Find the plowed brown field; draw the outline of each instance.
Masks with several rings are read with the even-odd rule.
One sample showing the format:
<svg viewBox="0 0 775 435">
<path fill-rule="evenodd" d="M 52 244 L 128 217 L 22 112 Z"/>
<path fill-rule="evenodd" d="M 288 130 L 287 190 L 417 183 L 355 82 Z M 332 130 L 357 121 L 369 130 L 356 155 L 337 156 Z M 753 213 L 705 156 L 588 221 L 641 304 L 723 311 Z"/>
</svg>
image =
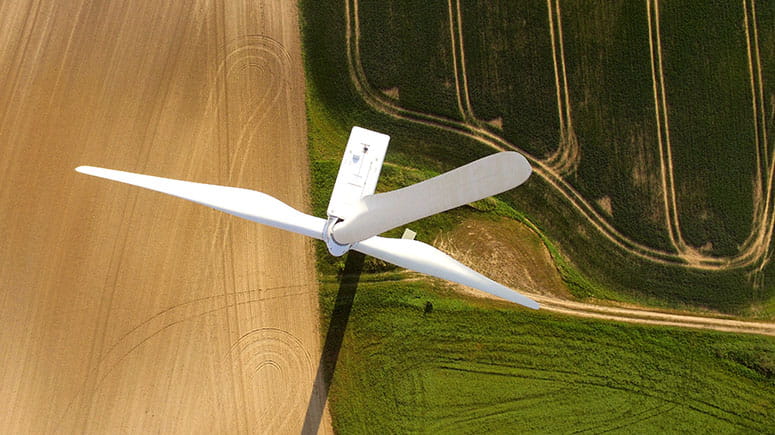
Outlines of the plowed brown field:
<svg viewBox="0 0 775 435">
<path fill-rule="evenodd" d="M 0 433 L 91 432 L 298 433 L 305 419 L 323 419 L 322 432 L 331 431 L 323 397 L 310 399 L 319 360 L 317 289 L 311 245 L 305 238 L 244 221 L 175 198 L 77 174 L 73 167 L 85 164 L 264 191 L 302 210 L 308 208 L 306 137 L 300 43 L 295 2 L 280 0 L 221 0 L 100 2 L 91 0 L 22 0 L 0 2 L 0 373 Z"/>
</svg>

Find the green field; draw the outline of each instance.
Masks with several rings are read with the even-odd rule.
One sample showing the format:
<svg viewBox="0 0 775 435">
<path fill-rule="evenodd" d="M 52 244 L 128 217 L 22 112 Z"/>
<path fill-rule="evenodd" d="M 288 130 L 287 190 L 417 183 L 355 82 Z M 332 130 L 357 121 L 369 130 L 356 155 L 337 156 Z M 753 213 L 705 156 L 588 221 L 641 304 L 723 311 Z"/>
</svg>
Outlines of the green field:
<svg viewBox="0 0 775 435">
<path fill-rule="evenodd" d="M 510 140 L 537 156 L 545 156 L 556 149 L 560 139 L 554 75 L 551 54 L 551 42 L 546 36 L 548 32 L 548 21 L 545 1 L 536 0 L 525 2 L 501 2 L 485 8 L 483 2 L 466 2 L 462 5 L 463 27 L 468 78 L 472 107 L 476 118 L 484 120 L 502 118 L 503 134 Z"/>
<path fill-rule="evenodd" d="M 447 295 L 443 289 L 418 284 L 366 282 L 362 276 L 352 308 L 330 395 L 335 428 L 339 433 L 361 433 L 373 431 L 439 433 L 603 432 L 613 430 L 632 432 L 769 432 L 775 425 L 775 342 L 771 339 L 577 320 L 517 308 L 504 304 L 487 304 Z M 332 312 L 338 284 L 323 285 L 323 308 L 326 313 Z"/>
<path fill-rule="evenodd" d="M 433 113 L 454 118 L 461 116 L 456 109 L 453 66 L 450 53 L 451 49 L 447 6 L 441 2 L 417 2 L 410 0 L 401 0 L 393 2 L 374 2 L 368 5 L 369 14 L 363 14 L 361 24 L 364 37 L 361 41 L 362 51 L 368 53 L 380 53 L 380 56 L 370 56 L 363 58 L 363 68 L 375 87 L 381 90 L 400 89 L 400 94 L 392 98 L 398 100 L 402 106 L 420 111 Z M 424 38 L 416 38 L 419 32 Z"/>
<path fill-rule="evenodd" d="M 658 132 L 655 120 L 646 11 L 642 2 L 619 1 L 615 2 L 562 2 L 563 26 L 565 34 L 565 55 L 568 73 L 569 91 L 574 127 L 581 149 L 578 171 L 569 176 L 570 181 L 587 198 L 594 200 L 607 197 L 611 200 L 610 223 L 632 239 L 651 247 L 671 251 L 664 223 L 665 216 L 662 199 L 659 167 Z"/>
<path fill-rule="evenodd" d="M 766 232 L 775 214 L 775 192 L 769 182 L 772 136 L 772 99 L 768 97 L 775 47 L 774 15 L 767 3 L 758 3 L 755 55 L 749 69 L 742 4 L 698 4 L 696 8 L 668 1 L 656 12 L 655 3 L 611 2 L 480 2 L 434 2 L 326 2 L 305 16 L 309 36 L 306 41 L 312 153 L 323 153 L 330 172 L 335 170 L 339 154 L 329 146 L 345 141 L 350 126 L 360 124 L 392 134 L 388 161 L 429 176 L 494 151 L 475 137 L 495 138 L 501 147 L 515 146 L 537 164 L 543 163 L 562 184 L 554 187 L 540 174 L 501 198 L 541 230 L 568 267 L 566 277 L 577 295 L 619 299 L 673 307 L 697 306 L 736 314 L 772 318 L 775 270 L 769 260 L 772 241 L 768 235 L 761 244 L 751 231 Z M 360 28 L 360 39 L 351 31 L 350 47 L 361 47 L 348 62 L 347 21 L 351 29 Z M 758 130 L 754 131 L 752 103 L 759 103 Z M 469 86 L 454 96 L 455 64 L 458 82 Z M 717 30 L 711 38 L 700 37 L 706 24 Z M 357 89 L 350 74 L 361 73 Z M 751 89 L 749 74 L 754 74 L 756 89 Z M 748 6 L 749 29 L 755 20 Z M 578 195 L 578 202 L 568 201 L 568 194 Z M 757 176 L 760 180 L 758 194 L 753 190 Z"/>
<path fill-rule="evenodd" d="M 732 256 L 751 231 L 756 146 L 744 28 L 739 22 L 743 15 L 741 4 L 736 2 L 700 2 L 689 4 L 666 2 L 661 13 L 666 85 L 676 176 L 681 182 L 678 197 L 679 210 L 686 239 L 696 247 L 711 243 L 713 253 Z"/>
<path fill-rule="evenodd" d="M 357 288 L 345 289 L 346 257 L 334 258 L 318 243 L 323 331 L 333 315 L 344 341 L 323 348 L 337 357 L 329 394 L 335 429 L 342 434 L 383 431 L 435 433 L 617 431 L 638 432 L 770 432 L 775 423 L 775 339 L 632 325 L 564 317 L 461 296 L 439 281 L 421 279 L 374 259 L 365 258 Z M 461 3 L 472 113 L 461 113 L 447 85 L 453 77 L 448 16 L 444 2 L 358 2 L 362 65 L 369 86 L 391 104 L 405 108 L 410 115 L 397 117 L 382 113 L 353 85 L 348 68 L 346 37 L 347 4 L 353 21 L 353 2 L 301 0 L 305 57 L 313 210 L 323 216 L 349 131 L 356 124 L 392 135 L 378 192 L 405 186 L 494 152 L 453 122 L 486 129 L 540 159 L 552 155 L 560 139 L 546 2 L 503 2 L 487 9 L 482 1 Z M 566 65 L 580 158 L 575 169 L 562 177 L 625 237 L 672 256 L 676 253 L 664 224 L 655 114 L 645 5 L 623 2 L 562 2 Z M 768 265 L 754 275 L 752 266 L 703 271 L 678 261 L 659 263 L 612 244 L 548 181 L 535 174 L 524 186 L 476 207 L 464 207 L 411 225 L 422 241 L 433 242 L 440 233 L 453 233 L 459 223 L 498 215 L 525 224 L 548 249 L 569 293 L 579 299 L 596 298 L 675 308 L 706 308 L 769 319 L 775 316 L 775 268 Z M 722 254 L 751 226 L 749 203 L 747 221 L 728 226 L 724 220 L 709 233 L 699 211 L 682 215 L 690 244 L 713 243 L 713 255 Z M 737 199 L 731 193 L 741 185 L 734 183 L 710 202 L 696 202 L 679 192 L 680 207 L 735 208 L 734 201 L 750 203 L 750 188 Z M 771 10 L 759 15 L 762 50 L 773 47 L 772 26 L 766 36 L 763 23 L 773 23 Z M 420 112 L 450 120 L 442 128 L 410 114 Z M 739 171 L 749 171 L 751 149 L 741 150 Z M 702 157 L 683 148 L 675 153 L 677 160 Z M 727 179 L 723 178 L 699 187 L 714 193 Z M 772 77 L 773 59 L 765 56 L 763 78 Z M 597 200 L 609 197 L 612 215 Z M 351 308 L 343 294 L 354 291 Z M 502 130 L 488 121 L 501 117 Z M 645 50 L 645 57 L 629 55 Z"/>
</svg>

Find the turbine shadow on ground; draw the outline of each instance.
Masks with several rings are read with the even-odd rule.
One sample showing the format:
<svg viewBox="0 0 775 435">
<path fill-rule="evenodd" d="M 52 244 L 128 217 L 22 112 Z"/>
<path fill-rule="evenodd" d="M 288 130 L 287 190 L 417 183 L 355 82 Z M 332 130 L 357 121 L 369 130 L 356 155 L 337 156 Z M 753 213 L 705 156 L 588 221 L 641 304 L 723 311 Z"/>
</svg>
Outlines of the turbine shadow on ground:
<svg viewBox="0 0 775 435">
<path fill-rule="evenodd" d="M 322 407 L 328 399 L 328 393 L 335 370 L 352 307 L 357 288 L 363 268 L 365 255 L 355 251 L 349 251 L 337 294 L 336 301 L 330 316 L 330 320 L 320 360 L 303 427 L 301 434 L 317 434 L 323 413 L 315 411 Z"/>
</svg>

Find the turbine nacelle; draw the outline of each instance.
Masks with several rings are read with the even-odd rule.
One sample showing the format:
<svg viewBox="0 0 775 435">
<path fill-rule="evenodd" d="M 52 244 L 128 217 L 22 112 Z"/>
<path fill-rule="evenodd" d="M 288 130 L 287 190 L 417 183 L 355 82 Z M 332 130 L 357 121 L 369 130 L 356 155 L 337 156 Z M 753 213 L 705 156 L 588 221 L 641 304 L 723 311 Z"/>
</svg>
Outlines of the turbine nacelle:
<svg viewBox="0 0 775 435">
<path fill-rule="evenodd" d="M 524 156 L 515 152 L 496 153 L 430 179 L 401 189 L 379 194 L 374 194 L 388 144 L 389 136 L 354 126 L 349 138 L 327 210 L 328 220 L 305 214 L 266 194 L 246 189 L 189 182 L 88 166 L 75 168 L 79 172 L 145 188 L 192 201 L 245 219 L 323 240 L 332 255 L 340 256 L 352 249 L 403 267 L 475 288 L 516 303 L 535 309 L 540 308 L 536 302 L 476 272 L 430 245 L 415 240 L 383 238 L 379 234 L 402 225 L 506 191 L 523 183 L 531 173 L 531 168 Z"/>
<path fill-rule="evenodd" d="M 330 253 L 335 256 L 341 256 L 349 250 L 356 241 L 351 240 L 345 243 L 339 242 L 334 233 L 334 229 L 346 219 L 353 215 L 358 208 L 362 198 L 374 194 L 390 139 L 388 135 L 362 128 L 357 126 L 352 128 L 342 159 L 327 210 L 328 219 L 323 234 L 323 239 Z"/>
</svg>

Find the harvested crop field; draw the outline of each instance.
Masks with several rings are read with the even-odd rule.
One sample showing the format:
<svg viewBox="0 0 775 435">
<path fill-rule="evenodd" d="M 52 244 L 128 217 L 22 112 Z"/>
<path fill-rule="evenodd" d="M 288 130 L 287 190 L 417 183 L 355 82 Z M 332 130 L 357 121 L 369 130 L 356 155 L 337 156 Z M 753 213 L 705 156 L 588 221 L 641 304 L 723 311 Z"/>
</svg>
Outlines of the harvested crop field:
<svg viewBox="0 0 775 435">
<path fill-rule="evenodd" d="M 90 432 L 178 432 L 263 433 L 298 432 L 306 420 L 320 423 L 322 433 L 330 431 L 324 398 L 312 394 L 319 362 L 318 299 L 311 244 L 301 236 L 270 229 L 177 199 L 77 174 L 73 168 L 85 164 L 215 184 L 224 184 L 264 191 L 300 209 L 309 209 L 303 76 L 296 6 L 283 0 L 154 2 L 142 1 L 119 2 L 24 0 L 0 3 L 0 187 L 0 396 L 5 400 L 0 415 L 0 432 L 11 433 Z"/>
</svg>

